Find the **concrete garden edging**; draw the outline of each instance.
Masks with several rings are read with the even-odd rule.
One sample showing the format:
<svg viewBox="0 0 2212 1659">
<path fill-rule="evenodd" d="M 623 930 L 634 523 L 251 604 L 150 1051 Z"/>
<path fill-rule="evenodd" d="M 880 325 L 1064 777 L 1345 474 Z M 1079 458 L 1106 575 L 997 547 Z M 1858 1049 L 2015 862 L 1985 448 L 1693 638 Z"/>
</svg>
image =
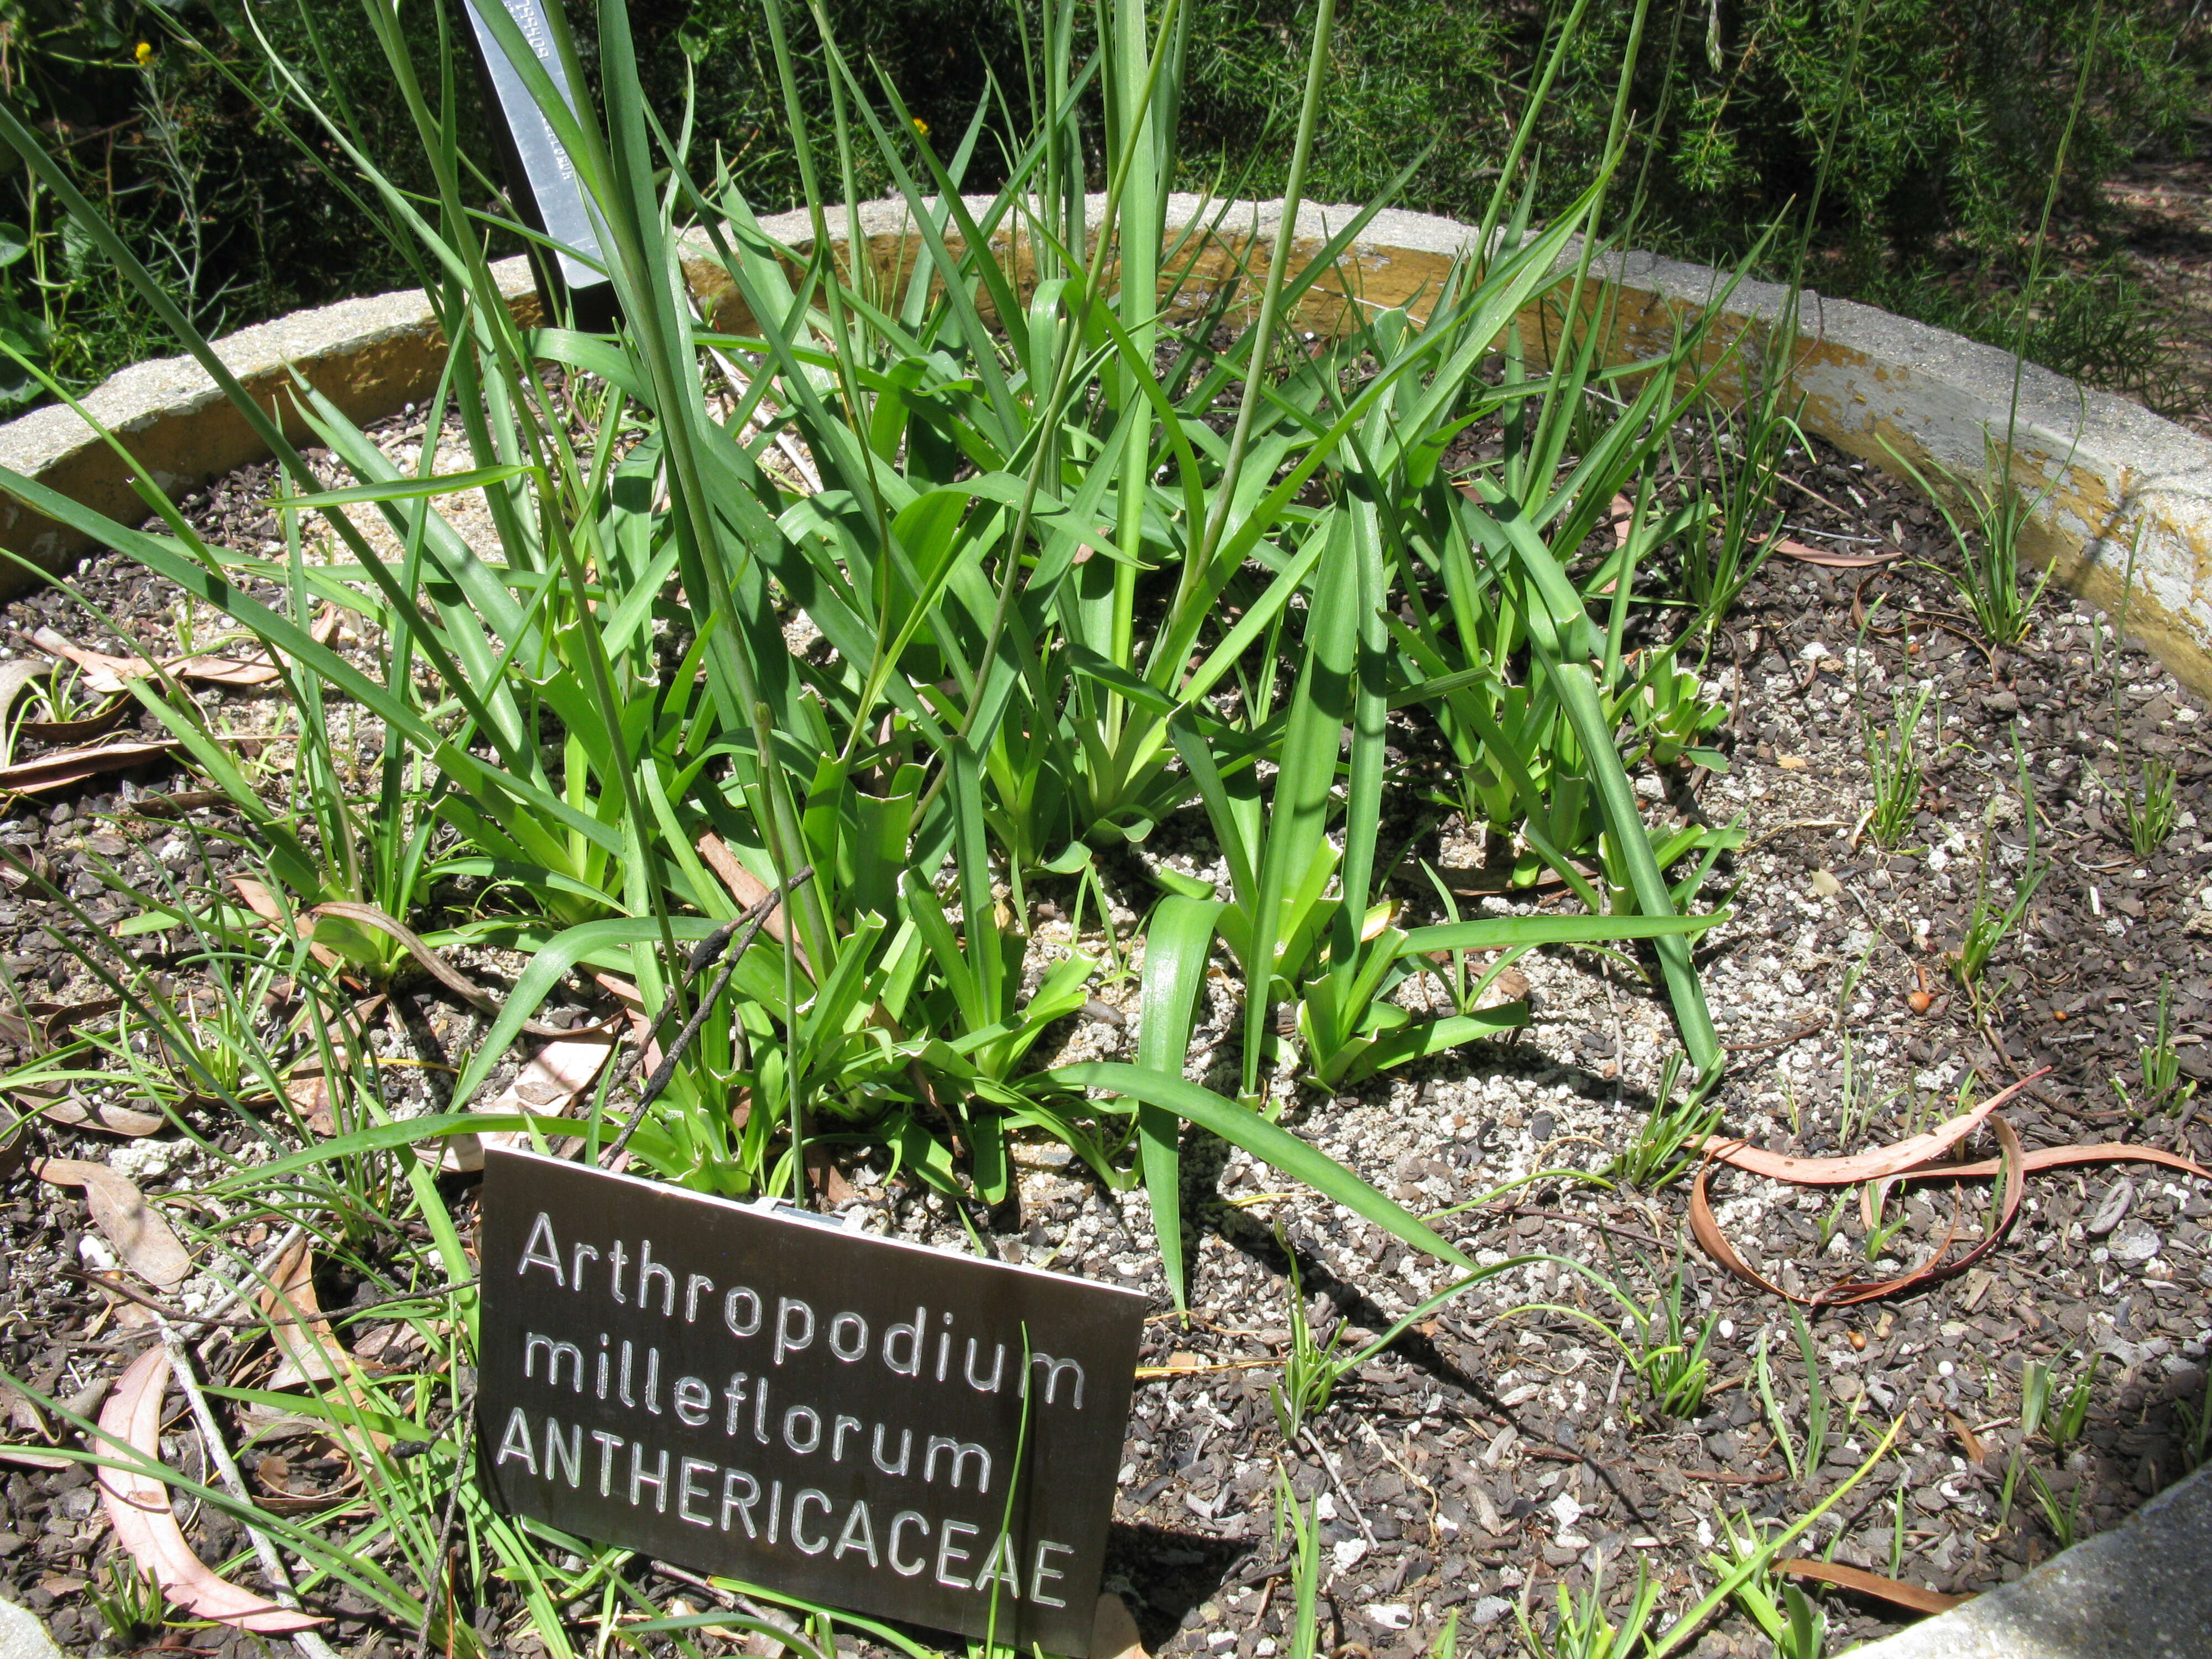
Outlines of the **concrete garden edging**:
<svg viewBox="0 0 2212 1659">
<path fill-rule="evenodd" d="M 2158 1493 L 2118 1526 L 2063 1551 L 2018 1578 L 1887 1638 L 1854 1650 L 1860 1659 L 2181 1659 L 2212 1653 L 2212 1583 L 2203 1568 L 2212 1552 L 2212 1469 L 2209 1468 Z"/>
<path fill-rule="evenodd" d="M 1800 343 L 1791 372 L 1806 428 L 1868 463 L 1898 471 L 1891 448 L 1917 465 L 1983 476 L 1985 434 L 2014 432 L 2014 475 L 2032 492 L 2051 489 L 2024 538 L 2027 550 L 2089 603 L 2117 611 L 2133 558 L 2129 626 L 2192 690 L 2212 695 L 2212 442 L 2122 399 L 2030 366 L 2015 377 L 2009 354 L 1867 307 L 1806 292 L 1800 302 Z M 295 370 L 358 422 L 396 413 L 434 386 L 444 345 L 422 295 L 404 291 L 301 312 L 226 337 L 216 347 L 234 374 L 296 425 L 284 388 Z M 83 399 L 154 480 L 177 491 L 264 456 L 249 428 L 194 362 L 182 358 L 147 362 L 119 373 Z M 1719 306 L 1705 350 L 1760 349 L 1787 297 L 1779 285 L 1730 280 L 1711 268 L 1631 252 L 1601 262 L 1620 289 L 1609 345 L 1617 360 L 1644 353 L 1709 307 Z M 1336 329 L 1352 307 L 1409 306 L 1418 313 L 1476 234 L 1472 227 L 1436 216 L 1384 210 L 1301 307 L 1301 326 Z M 54 407 L 0 426 L 0 464 L 127 522 L 138 516 L 126 465 L 70 410 Z M 1264 270 L 1280 219 L 1280 203 L 1221 203 L 1177 195 L 1169 204 L 1170 237 L 1183 243 L 1171 266 L 1191 303 L 1239 269 Z M 56 571 L 87 543 L 17 503 L 0 499 L 0 544 Z M 857 214 L 872 263 L 890 273 L 912 269 L 920 242 L 900 202 L 864 203 Z M 702 310 L 726 328 L 748 320 L 702 240 L 685 264 Z M 1297 247 L 1309 259 L 1356 210 L 1307 204 L 1298 213 Z M 770 236 L 801 250 L 811 238 L 806 215 L 794 212 L 763 222 Z M 526 265 L 517 258 L 495 268 L 511 303 L 532 305 Z M 1524 313 L 1522 336 L 1540 354 L 1546 319 Z M 0 592 L 29 580 L 17 570 L 0 574 Z M 833 238 L 845 234 L 842 209 L 830 214 Z"/>
</svg>

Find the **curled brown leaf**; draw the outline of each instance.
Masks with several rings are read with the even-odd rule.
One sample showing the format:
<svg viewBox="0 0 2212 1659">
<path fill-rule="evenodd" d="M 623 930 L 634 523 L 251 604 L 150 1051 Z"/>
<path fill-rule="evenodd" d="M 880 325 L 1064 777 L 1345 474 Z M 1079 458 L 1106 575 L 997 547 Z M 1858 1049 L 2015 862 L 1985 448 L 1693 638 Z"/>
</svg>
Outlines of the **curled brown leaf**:
<svg viewBox="0 0 2212 1659">
<path fill-rule="evenodd" d="M 172 754 L 178 745 L 166 741 L 142 742 L 135 741 L 64 750 L 0 768 L 0 793 L 37 793 L 65 787 L 94 776 L 137 767 Z"/>
<path fill-rule="evenodd" d="M 1845 1565 L 1804 1558 L 1784 1558 L 1773 1564 L 1778 1574 L 1828 1583 L 1921 1613 L 1940 1614 L 1971 1598 L 1947 1595 Z"/>
<path fill-rule="evenodd" d="M 531 1114 L 549 1117 L 564 1115 L 580 1093 L 589 1088 L 616 1049 L 618 1018 L 570 1032 L 546 1043 L 498 1097 L 476 1109 L 489 1115 Z M 479 1135 L 459 1133 L 441 1141 L 441 1168 L 451 1170 L 471 1171 L 483 1169 L 484 1149 L 527 1146 L 529 1137 L 520 1131 L 501 1131 Z"/>
<path fill-rule="evenodd" d="M 124 691 L 129 681 L 154 676 L 158 671 L 155 664 L 144 657 L 116 655 L 81 647 L 51 628 L 40 628 L 32 635 L 33 641 L 49 654 L 76 665 L 88 688 L 107 696 Z M 194 653 L 169 659 L 161 665 L 176 678 L 240 688 L 253 688 L 275 683 L 281 676 L 265 656 L 236 659 L 210 653 Z"/>
<path fill-rule="evenodd" d="M 191 1551 L 171 1510 L 169 1490 L 163 1482 L 133 1469 L 104 1466 L 98 1474 L 100 1498 L 118 1541 L 180 1607 L 200 1617 L 262 1634 L 284 1634 L 326 1622 L 319 1616 L 285 1607 L 217 1576 Z M 113 1444 L 159 1464 L 163 1394 L 172 1365 L 167 1348 L 157 1344 L 138 1357 L 118 1380 L 99 1419 L 100 1431 Z"/>
<path fill-rule="evenodd" d="M 191 1274 L 191 1259 L 166 1222 L 149 1204 L 135 1182 L 106 1165 L 87 1161 L 47 1158 L 39 1160 L 34 1167 L 40 1178 L 54 1185 L 84 1188 L 92 1219 L 131 1270 L 161 1290 L 173 1291 Z"/>
<path fill-rule="evenodd" d="M 1802 1185 L 1850 1185 L 1899 1173 L 1936 1158 L 1967 1136 L 1997 1108 L 2048 1073 L 2047 1066 L 1923 1134 L 1875 1152 L 1839 1158 L 1804 1158 L 1771 1152 L 1741 1141 L 1708 1137 L 1693 1146 L 1712 1159 L 1765 1177 Z"/>
<path fill-rule="evenodd" d="M 328 917 L 377 931 L 396 940 L 422 969 L 461 1000 L 495 1017 L 502 1009 L 501 1002 L 469 980 L 404 924 L 374 906 L 348 902 L 332 902 L 317 905 L 307 914 L 315 917 Z M 556 1037 L 573 1035 L 568 1028 L 526 1019 L 520 1028 L 524 1034 Z"/>
</svg>

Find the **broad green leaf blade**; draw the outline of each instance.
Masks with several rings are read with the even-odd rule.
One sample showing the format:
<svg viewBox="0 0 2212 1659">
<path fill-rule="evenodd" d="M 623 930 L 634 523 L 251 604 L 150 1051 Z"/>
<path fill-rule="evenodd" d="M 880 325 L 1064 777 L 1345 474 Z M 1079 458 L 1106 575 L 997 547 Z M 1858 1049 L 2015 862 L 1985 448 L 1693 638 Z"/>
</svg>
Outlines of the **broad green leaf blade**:
<svg viewBox="0 0 2212 1659">
<path fill-rule="evenodd" d="M 1303 1182 L 1425 1254 L 1469 1271 L 1475 1264 L 1458 1249 L 1358 1176 L 1274 1123 L 1201 1086 L 1136 1066 L 1114 1062 L 1085 1062 L 1058 1068 L 1046 1074 L 1052 1081 L 1074 1087 L 1106 1089 L 1161 1108 L 1239 1146 L 1285 1176 Z"/>
<path fill-rule="evenodd" d="M 1137 1065 L 1166 1078 L 1182 1079 L 1198 993 L 1203 985 L 1217 918 L 1225 907 L 1221 902 L 1172 895 L 1160 901 L 1146 935 L 1137 1052 Z M 1152 1207 L 1164 1270 L 1179 1311 L 1184 1310 L 1187 1287 L 1180 1206 L 1179 1127 L 1174 1112 L 1152 1103 L 1139 1104 L 1139 1157 Z"/>
<path fill-rule="evenodd" d="M 320 509 L 352 505 L 416 500 L 484 488 L 532 471 L 526 463 L 514 463 L 483 468 L 361 484 L 311 495 L 279 495 L 270 503 L 279 509 Z"/>
<path fill-rule="evenodd" d="M 1399 951 L 1401 957 L 1449 950 L 1485 950 L 1544 945 L 1595 943 L 1618 939 L 1667 938 L 1699 933 L 1729 919 L 1730 912 L 1723 911 L 1700 915 L 1623 914 L 1492 917 L 1410 929 Z"/>
</svg>

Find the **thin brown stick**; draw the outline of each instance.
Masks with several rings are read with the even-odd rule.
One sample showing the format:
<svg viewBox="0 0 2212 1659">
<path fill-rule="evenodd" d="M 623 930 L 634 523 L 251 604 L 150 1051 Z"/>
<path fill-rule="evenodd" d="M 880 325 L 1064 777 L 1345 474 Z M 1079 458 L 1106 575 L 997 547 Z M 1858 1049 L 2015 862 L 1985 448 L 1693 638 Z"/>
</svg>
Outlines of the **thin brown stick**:
<svg viewBox="0 0 2212 1659">
<path fill-rule="evenodd" d="M 639 1104 L 614 1142 L 600 1156 L 603 1168 L 620 1157 L 653 1103 L 672 1081 L 678 1064 L 696 1037 L 712 1008 L 718 1003 L 744 954 L 773 913 L 788 896 L 813 876 L 811 865 L 802 867 L 696 948 L 687 962 L 685 984 L 688 988 L 716 957 L 722 957 L 721 969 L 706 996 L 699 1000 L 680 1033 L 641 1091 Z M 609 1087 L 609 1095 L 629 1079 L 680 1000 L 673 994 L 666 999 L 653 1024 Z"/>
</svg>

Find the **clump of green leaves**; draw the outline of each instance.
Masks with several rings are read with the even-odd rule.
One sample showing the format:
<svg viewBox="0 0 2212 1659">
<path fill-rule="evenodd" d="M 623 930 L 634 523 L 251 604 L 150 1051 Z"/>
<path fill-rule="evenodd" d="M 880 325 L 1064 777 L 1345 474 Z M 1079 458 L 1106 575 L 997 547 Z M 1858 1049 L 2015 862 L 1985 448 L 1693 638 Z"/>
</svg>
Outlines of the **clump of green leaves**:
<svg viewBox="0 0 2212 1659">
<path fill-rule="evenodd" d="M 2112 1079 L 2114 1088 L 2129 1108 L 2141 1113 L 2174 1109 L 2195 1097 L 2198 1086 L 2195 1080 L 2183 1082 L 2180 1057 L 2173 1036 L 2172 1019 L 2172 981 L 2170 976 L 2161 980 L 2155 1020 L 2150 1042 L 2138 1043 L 2138 1093 L 2131 1092 L 2121 1079 Z"/>
<path fill-rule="evenodd" d="M 1975 896 L 1948 966 L 1954 980 L 1970 994 L 1978 994 L 1995 951 L 2021 927 L 2037 893 L 2050 871 L 2049 862 L 2040 854 L 2032 836 L 2022 850 L 2021 864 L 2003 887 L 1993 891 L 1990 872 L 1995 840 L 1993 830 L 1984 831 Z"/>
<path fill-rule="evenodd" d="M 2093 1398 L 2094 1383 L 2104 1356 L 2094 1354 L 2086 1368 L 2067 1385 L 2050 1361 L 2023 1362 L 2020 1424 L 2023 1439 L 2045 1431 L 2051 1447 L 2062 1455 L 2081 1437 Z M 2051 1410 L 2054 1395 L 2059 1401 L 2055 1416 Z"/>
<path fill-rule="evenodd" d="M 2138 769 L 2136 788 L 2124 795 L 2122 803 L 2130 844 L 2138 859 L 2148 860 L 2161 848 L 2172 835 L 2178 821 L 2177 772 L 2171 763 L 2154 757 L 2146 759 Z"/>
<path fill-rule="evenodd" d="M 1929 684 L 1909 698 L 1901 690 L 1892 693 L 1892 722 L 1878 730 L 1867 721 L 1862 734 L 1875 797 L 1867 818 L 1867 831 L 1878 846 L 1891 850 L 1902 844 L 1917 820 L 1926 769 L 1941 747 L 1942 710 L 1938 705 L 1933 734 L 1923 741 L 1921 726 L 1935 688 Z"/>
<path fill-rule="evenodd" d="M 1636 1371 L 1659 1413 L 1680 1422 L 1693 1419 L 1701 1411 L 1711 1374 L 1707 1352 L 1717 1321 L 1711 1315 L 1695 1322 L 1694 1331 L 1683 1309 L 1687 1275 L 1678 1267 L 1666 1289 L 1639 1315 L 1630 1316 L 1633 1339 L 1629 1352 Z"/>
<path fill-rule="evenodd" d="M 1825 1457 L 1832 1407 L 1823 1383 L 1817 1350 L 1802 1309 L 1792 1304 L 1789 1309 L 1804 1372 L 1807 1395 L 1802 1447 L 1793 1433 L 1778 1395 L 1768 1351 L 1769 1331 L 1762 1330 L 1754 1354 L 1753 1374 L 1771 1431 L 1794 1480 L 1804 1479 L 1818 1469 Z"/>
<path fill-rule="evenodd" d="M 1283 1061 L 1330 1088 L 1525 1023 L 1526 1003 L 1436 1014 L 1398 994 L 1436 957 L 1648 939 L 1691 1063 L 1710 1077 L 1722 1059 L 1691 953 L 1698 889 L 1735 832 L 1647 825 L 1628 769 L 1695 759 L 1720 705 L 1668 645 L 1632 645 L 1640 573 L 1682 526 L 1655 501 L 1659 438 L 1695 397 L 1702 323 L 1632 390 L 1599 368 L 1597 237 L 1627 102 L 1576 209 L 1531 222 L 1525 128 L 1506 153 L 1471 258 L 1410 307 L 1350 314 L 1342 334 L 1285 349 L 1380 201 L 1308 254 L 1293 239 L 1331 64 L 1328 0 L 1305 47 L 1285 212 L 1262 276 L 1195 285 L 1182 262 L 1236 235 L 1171 204 L 1186 33 L 1136 4 L 1045 6 L 1001 190 L 979 204 L 960 189 L 993 111 L 939 141 L 819 13 L 796 45 L 777 0 L 762 15 L 804 184 L 804 230 L 763 221 L 726 165 L 705 172 L 645 94 L 625 8 L 607 0 L 587 59 L 553 16 L 571 102 L 500 8 L 479 9 L 574 166 L 624 325 L 613 333 L 520 324 L 490 264 L 460 106 L 442 78 L 426 83 L 411 15 L 362 8 L 419 144 L 403 170 L 282 58 L 260 82 L 344 164 L 435 307 L 448 354 L 404 464 L 311 388 L 295 389 L 316 463 L 233 375 L 177 299 L 3 103 L 0 131 L 276 457 L 280 538 L 244 551 L 215 546 L 149 482 L 146 532 L 9 474 L 0 486 L 167 580 L 276 665 L 290 770 L 257 769 L 172 679 L 141 685 L 142 701 L 239 818 L 265 877 L 265 906 L 200 884 L 164 884 L 122 927 L 82 929 L 129 1018 L 104 1065 L 166 1104 L 231 1110 L 254 1156 L 229 1152 L 216 1200 L 327 1228 L 318 1248 L 378 1280 L 380 1319 L 416 1297 L 422 1362 L 313 1402 L 347 1446 L 366 1420 L 435 1448 L 414 1458 L 362 1452 L 373 1551 L 334 1512 L 269 1528 L 313 1573 L 462 1653 L 446 1562 L 515 1583 L 556 1659 L 576 1650 L 563 1609 L 596 1596 L 604 1632 L 638 1610 L 610 1555 L 559 1555 L 476 1504 L 460 1381 L 474 1365 L 470 1265 L 428 1152 L 489 1121 L 468 1110 L 544 1008 L 619 981 L 684 1032 L 648 1085 L 610 1067 L 574 1113 L 586 1159 L 625 1147 L 640 1170 L 706 1193 L 805 1195 L 822 1147 L 860 1148 L 964 1209 L 1015 1196 L 1011 1136 L 1058 1139 L 1111 1188 L 1146 1185 L 1169 1283 L 1182 1291 L 1180 1130 L 1201 1127 L 1456 1268 L 1462 1249 L 1277 1121 Z M 1401 927 L 1382 850 L 1393 720 L 1424 721 L 1495 771 L 1485 817 L 1565 881 L 1582 910 Z M 1083 1006 L 1098 967 L 1082 941 L 1031 935 L 1035 885 L 1073 878 L 1103 898 L 1097 859 L 1195 803 L 1227 872 L 1221 891 L 1184 879 L 1148 925 L 1138 1063 L 1037 1064 L 1048 1031 Z M 510 951 L 525 963 L 502 1000 L 443 977 L 489 1018 L 440 1110 L 397 1124 L 343 1019 L 341 977 L 380 985 L 458 946 Z M 1454 1294 L 1526 1258 L 1469 1271 L 1364 1345 L 1297 1327 L 1276 1405 L 1286 1437 L 1306 1439 L 1340 1380 Z M 1239 970 L 1242 1100 L 1185 1079 L 1194 1000 L 1217 949 Z M 890 258 L 860 233 L 855 155 L 890 181 L 912 234 Z M 327 1139 L 269 1109 L 311 1049 L 333 1095 Z M 1517 317 L 1548 306 L 1575 319 L 1550 364 L 1492 361 Z M 223 1007 L 168 998 L 133 951 L 229 975 Z M 1495 461 L 1445 477 L 1453 439 L 1480 422 L 1508 434 Z M 1624 494 L 1639 522 L 1593 569 L 1583 552 Z M 301 1005 L 275 1025 L 263 994 L 282 974 Z M 333 608 L 361 648 L 338 651 L 313 620 Z M 809 127 L 812 76 L 831 90 L 829 131 Z M 492 534 L 462 533 L 461 495 L 482 502 Z M 1577 9 L 1549 50 L 1570 60 Z"/>
<path fill-rule="evenodd" d="M 1890 455 L 1936 506 L 1950 532 L 1956 563 L 1934 566 L 1950 582 L 1985 638 L 1994 645 L 2014 645 L 2024 639 L 2052 572 L 2048 566 L 2021 586 L 2028 565 L 2021 539 L 2032 520 L 2057 490 L 2056 477 L 2031 488 L 2014 478 L 2014 466 L 2025 464 L 2008 442 L 1986 435 L 1984 475 L 1974 477 L 1928 457 L 1919 465 L 1891 448 Z"/>
<path fill-rule="evenodd" d="M 166 1595 L 159 1582 L 126 1553 L 118 1551 L 111 1555 L 103 1571 L 103 1579 L 87 1588 L 88 1597 L 106 1626 L 112 1639 L 127 1650 L 136 1650 L 154 1639 L 161 1629 L 167 1608 Z"/>
<path fill-rule="evenodd" d="M 1539 1635 L 1531 1620 L 1525 1595 L 1516 1613 L 1524 1644 L 1534 1659 L 1629 1659 L 1649 1648 L 1650 1623 L 1659 1609 L 1659 1587 L 1639 1559 L 1636 1579 L 1625 1604 L 1608 1616 L 1604 1605 L 1604 1576 L 1601 1567 L 1577 1598 L 1563 1582 L 1556 1587 L 1557 1607 L 1547 1635 Z"/>
<path fill-rule="evenodd" d="M 1717 1128 L 1722 1111 L 1721 1102 L 1712 1097 L 1714 1078 L 1677 1095 L 1685 1058 L 1678 1050 L 1666 1059 L 1650 1108 L 1631 1144 L 1615 1158 L 1609 1175 L 1647 1192 L 1656 1192 L 1679 1179 L 1689 1169 L 1698 1146 Z"/>
<path fill-rule="evenodd" d="M 1683 596 L 1696 608 L 1699 626 L 1710 629 L 1733 610 L 1745 588 L 1765 564 L 1783 533 L 1775 500 L 1787 455 L 1806 441 L 1787 403 L 1790 380 L 1784 369 L 1790 359 L 1795 334 L 1794 311 L 1755 368 L 1745 369 L 1747 395 L 1738 408 L 1710 404 L 1704 413 L 1711 451 L 1708 463 L 1692 474 L 1693 510 L 1677 544 Z"/>
<path fill-rule="evenodd" d="M 2026 1471 L 2039 1506 L 2053 1538 L 2060 1549 L 2069 1548 L 2077 1540 L 2083 1506 L 2087 1499 L 2090 1483 L 2085 1479 L 2076 1478 L 2066 1499 L 2061 1500 L 2041 1470 L 2030 1465 Z"/>
</svg>

